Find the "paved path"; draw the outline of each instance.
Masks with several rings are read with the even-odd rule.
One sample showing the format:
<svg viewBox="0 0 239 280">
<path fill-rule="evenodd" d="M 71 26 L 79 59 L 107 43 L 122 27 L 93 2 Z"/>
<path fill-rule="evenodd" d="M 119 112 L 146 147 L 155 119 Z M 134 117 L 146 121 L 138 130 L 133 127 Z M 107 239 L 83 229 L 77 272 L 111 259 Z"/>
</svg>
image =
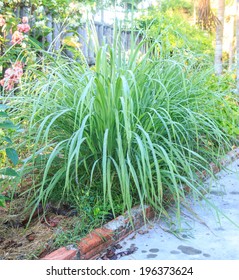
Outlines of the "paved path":
<svg viewBox="0 0 239 280">
<path fill-rule="evenodd" d="M 144 260 L 142 259 L 162 260 L 239 260 L 239 158 L 228 166 L 226 171 L 222 171 L 217 174 L 217 181 L 210 179 L 205 182 L 210 188 L 210 193 L 206 196 L 208 200 L 218 207 L 225 215 L 238 225 L 237 227 L 225 217 L 221 214 L 218 214 L 209 207 L 203 201 L 192 204 L 192 211 L 183 207 L 182 222 L 182 229 L 181 233 L 175 231 L 174 234 L 172 232 L 176 227 L 161 220 L 154 222 L 151 226 L 143 227 L 120 242 L 121 247 L 120 251 L 124 251 L 133 246 L 138 248 L 133 254 L 120 258 L 123 260 Z"/>
</svg>

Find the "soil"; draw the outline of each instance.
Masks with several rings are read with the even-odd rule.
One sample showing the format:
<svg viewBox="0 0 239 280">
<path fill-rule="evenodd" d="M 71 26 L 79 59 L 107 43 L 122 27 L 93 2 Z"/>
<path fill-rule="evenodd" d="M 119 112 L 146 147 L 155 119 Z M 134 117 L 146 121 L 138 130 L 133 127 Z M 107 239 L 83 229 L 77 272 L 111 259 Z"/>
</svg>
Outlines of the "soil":
<svg viewBox="0 0 239 280">
<path fill-rule="evenodd" d="M 105 214 L 103 218 L 92 221 L 93 217 L 89 217 L 83 212 L 79 213 L 68 204 L 64 203 L 59 204 L 49 203 L 43 208 L 40 203 L 33 214 L 31 209 L 26 210 L 28 190 L 32 188 L 32 176 L 28 175 L 18 184 L 8 181 L 2 186 L 0 186 L 0 192 L 3 196 L 11 198 L 6 202 L 6 207 L 0 207 L 0 260 L 40 259 L 55 250 L 63 246 L 72 245 L 76 245 L 78 241 L 92 230 L 93 228 L 101 225 L 103 221 L 106 222 L 114 218 L 112 213 Z"/>
<path fill-rule="evenodd" d="M 39 205 L 33 216 L 30 223 L 28 223 L 31 212 L 23 213 L 26 198 L 20 196 L 14 198 L 11 202 L 7 202 L 5 207 L 0 207 L 0 259 L 5 260 L 36 259 L 41 258 L 57 248 L 54 243 L 56 236 L 61 232 L 73 228 L 75 223 L 80 219 L 75 212 L 65 205 L 60 208 L 53 207 L 52 205 L 48 205 L 47 210 L 44 214 L 41 205 Z"/>
</svg>

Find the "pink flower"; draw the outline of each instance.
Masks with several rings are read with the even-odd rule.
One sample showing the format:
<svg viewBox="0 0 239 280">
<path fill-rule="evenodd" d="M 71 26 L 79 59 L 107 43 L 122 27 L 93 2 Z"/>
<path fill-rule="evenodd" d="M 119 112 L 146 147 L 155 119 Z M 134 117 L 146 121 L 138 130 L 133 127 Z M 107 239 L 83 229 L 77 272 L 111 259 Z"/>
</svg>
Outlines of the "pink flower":
<svg viewBox="0 0 239 280">
<path fill-rule="evenodd" d="M 24 65 L 25 64 L 20 61 L 16 61 L 13 65 L 14 68 L 18 67 L 22 68 Z"/>
<path fill-rule="evenodd" d="M 15 31 L 12 36 L 12 38 L 11 43 L 14 44 L 21 44 L 21 42 L 22 42 L 24 38 L 23 33 L 19 32 L 20 31 Z"/>
<path fill-rule="evenodd" d="M 0 15 L 0 27 L 4 26 L 6 22 L 2 15 Z"/>
<path fill-rule="evenodd" d="M 28 23 L 28 17 L 24 16 L 23 18 L 22 16 L 22 23 L 24 24 Z"/>
<path fill-rule="evenodd" d="M 21 62 L 16 62 L 13 66 L 14 75 L 13 78 L 17 83 L 18 81 L 21 77 L 23 75 L 23 71 L 22 64 Z"/>
<path fill-rule="evenodd" d="M 28 24 L 22 23 L 24 24 L 18 24 L 17 28 L 19 32 L 21 32 L 25 33 L 29 32 L 30 28 L 29 24 Z"/>
<path fill-rule="evenodd" d="M 22 68 L 8 68 L 5 73 L 4 78 L 5 79 L 11 81 L 15 83 L 17 83 L 20 77 L 22 76 L 23 72 Z"/>
<path fill-rule="evenodd" d="M 23 74 L 23 70 L 22 66 L 23 67 L 22 63 L 18 61 L 19 62 L 14 63 L 12 66 L 12 68 L 9 68 L 5 71 L 4 78 L 8 78 L 14 81 L 14 82 L 18 82 L 18 81 L 21 77 Z"/>
<path fill-rule="evenodd" d="M 1 80 L 0 81 L 1 86 L 5 86 L 6 91 L 7 90 L 11 90 L 15 87 L 13 86 L 18 83 L 20 79 L 23 74 L 23 64 L 19 61 L 18 61 L 12 65 L 12 68 L 8 68 L 5 72 L 4 74 L 4 78 Z"/>
<path fill-rule="evenodd" d="M 5 78 L 10 77 L 11 77 L 13 73 L 13 69 L 12 68 L 8 68 L 5 72 L 4 76 Z"/>
<path fill-rule="evenodd" d="M 3 88 L 5 85 L 5 89 L 8 91 L 13 89 L 14 87 L 14 82 L 11 80 L 5 81 L 7 80 L 4 79 L 0 80 L 0 83 Z"/>
<path fill-rule="evenodd" d="M 10 91 L 11 90 L 14 88 L 14 81 L 10 80 L 9 80 L 7 85 L 6 86 L 6 90 Z"/>
</svg>

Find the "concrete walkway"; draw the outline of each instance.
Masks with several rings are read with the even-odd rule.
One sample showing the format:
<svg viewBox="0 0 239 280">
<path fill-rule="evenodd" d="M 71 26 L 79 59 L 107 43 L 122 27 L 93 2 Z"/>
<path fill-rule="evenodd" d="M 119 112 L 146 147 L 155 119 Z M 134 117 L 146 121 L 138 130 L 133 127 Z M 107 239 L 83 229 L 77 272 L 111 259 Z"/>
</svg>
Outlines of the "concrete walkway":
<svg viewBox="0 0 239 280">
<path fill-rule="evenodd" d="M 190 209 L 186 208 L 182 208 L 182 221 L 181 232 L 177 231 L 177 227 L 173 221 L 175 216 L 172 212 L 172 221 L 168 222 L 160 220 L 138 230 L 137 232 L 130 235 L 119 243 L 122 247 L 119 251 L 124 251 L 131 247 L 137 247 L 137 250 L 132 254 L 121 258 L 121 260 L 181 260 L 239 260 L 239 159 L 228 166 L 226 171 L 222 171 L 216 175 L 217 181 L 210 179 L 205 182 L 210 188 L 210 193 L 206 196 L 208 200 L 216 206 L 223 214 L 217 213 L 203 201 L 192 203 Z M 229 217 L 235 224 L 228 220 Z M 227 219 L 224 214 L 228 217 Z"/>
</svg>

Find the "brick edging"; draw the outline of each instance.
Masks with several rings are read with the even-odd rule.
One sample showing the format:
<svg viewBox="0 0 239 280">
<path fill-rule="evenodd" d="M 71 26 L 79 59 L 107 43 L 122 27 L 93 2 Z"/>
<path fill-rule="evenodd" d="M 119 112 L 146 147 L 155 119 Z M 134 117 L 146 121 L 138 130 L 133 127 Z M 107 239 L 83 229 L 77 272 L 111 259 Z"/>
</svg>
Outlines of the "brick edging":
<svg viewBox="0 0 239 280">
<path fill-rule="evenodd" d="M 119 216 L 111 221 L 107 223 L 102 227 L 94 230 L 87 235 L 75 246 L 70 246 L 62 247 L 45 256 L 40 260 L 84 260 L 95 259 L 101 252 L 122 239 L 145 224 L 145 217 L 147 221 L 151 219 L 156 215 L 153 210 L 149 205 L 144 205 L 143 209 L 139 206 L 133 207 L 131 211 L 131 216 L 127 212 L 123 215 Z M 236 148 L 228 153 L 223 159 L 219 161 L 219 165 L 212 163 L 210 165 L 211 170 L 213 174 L 218 173 L 222 168 L 238 158 L 239 158 L 239 148 Z M 204 172 L 198 173 L 199 179 L 206 180 L 210 175 L 203 171 Z"/>
<path fill-rule="evenodd" d="M 214 164 L 216 163 L 211 163 L 209 164 L 209 168 L 210 168 L 212 173 L 215 174 L 221 171 L 223 167 L 227 166 L 228 165 L 232 162 L 239 158 L 239 148 L 235 148 L 226 154 L 218 163 L 218 165 Z M 205 170 L 201 172 L 197 172 L 198 176 L 201 180 L 205 180 L 209 178 L 211 174 L 207 174 Z"/>
<path fill-rule="evenodd" d="M 153 218 L 155 213 L 150 206 L 144 205 L 143 210 L 141 206 L 132 207 L 130 215 L 127 211 L 124 215 L 121 215 L 111 221 L 107 223 L 102 227 L 94 230 L 80 240 L 76 247 L 72 246 L 62 247 L 54 251 L 41 259 L 44 260 L 71 260 L 76 259 L 85 260 L 94 259 L 105 249 L 116 242 L 122 239 L 145 224 L 145 217 L 147 221 Z"/>
</svg>

